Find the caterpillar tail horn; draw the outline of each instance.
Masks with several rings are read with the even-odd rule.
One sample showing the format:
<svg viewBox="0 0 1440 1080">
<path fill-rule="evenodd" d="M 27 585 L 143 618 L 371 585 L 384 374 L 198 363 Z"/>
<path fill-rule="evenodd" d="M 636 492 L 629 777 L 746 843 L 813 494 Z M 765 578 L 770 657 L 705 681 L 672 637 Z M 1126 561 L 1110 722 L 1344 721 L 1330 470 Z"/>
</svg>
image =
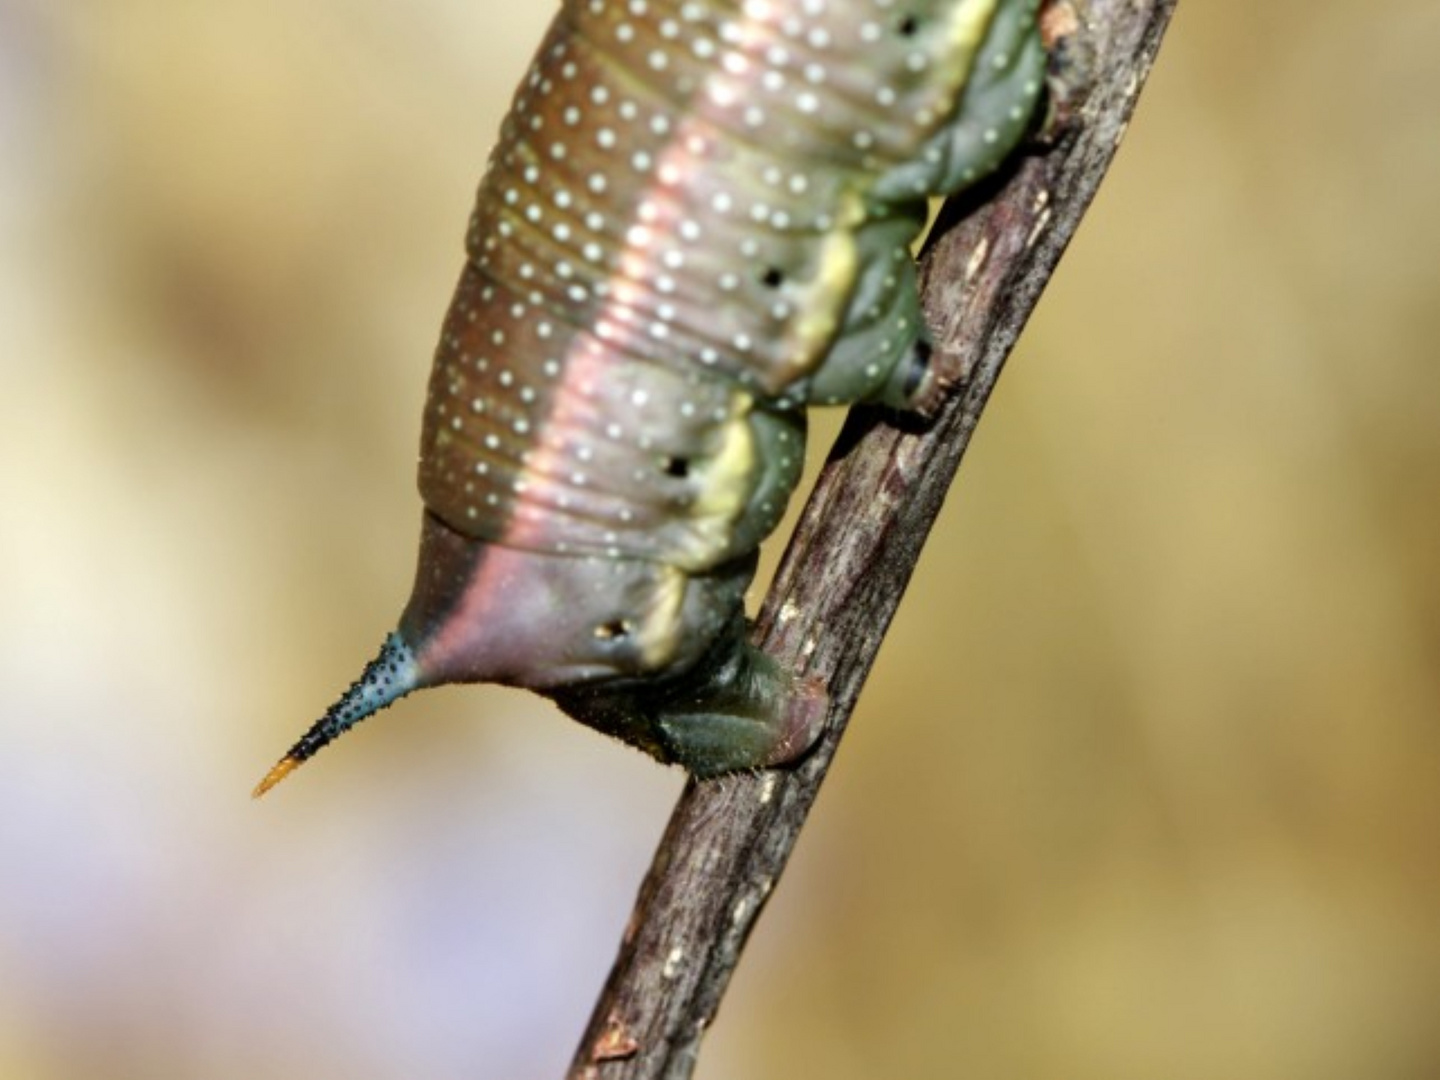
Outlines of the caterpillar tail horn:
<svg viewBox="0 0 1440 1080">
<path fill-rule="evenodd" d="M 261 797 L 326 745 L 358 723 L 421 686 L 418 664 L 411 648 L 399 633 L 392 633 L 385 641 L 379 654 L 366 667 L 360 678 L 346 691 L 269 772 L 254 789 L 251 797 Z"/>
</svg>

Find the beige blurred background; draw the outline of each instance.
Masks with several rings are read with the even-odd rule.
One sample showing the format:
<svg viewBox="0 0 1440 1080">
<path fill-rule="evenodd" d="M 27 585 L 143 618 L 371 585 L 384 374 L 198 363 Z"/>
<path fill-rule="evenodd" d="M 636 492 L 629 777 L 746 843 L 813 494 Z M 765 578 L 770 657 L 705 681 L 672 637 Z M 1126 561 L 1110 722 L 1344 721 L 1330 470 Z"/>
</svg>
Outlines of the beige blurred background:
<svg viewBox="0 0 1440 1080">
<path fill-rule="evenodd" d="M 1432 0 L 1185 0 L 1117 165 L 1005 375 L 794 863 L 767 913 L 706 1048 L 701 1078 L 1416 1078 L 1440 1076 L 1440 372 L 1440 134 L 1434 116 L 1440 9 Z M 408 591 L 419 512 L 412 474 L 427 359 L 456 273 L 470 197 L 501 110 L 553 7 L 484 1 L 0 2 L 0 1065 L 2 1079 L 556 1078 L 573 1047 L 681 778 L 564 720 L 538 700 L 488 687 L 426 694 L 365 727 L 258 805 L 249 786 L 372 654 Z"/>
</svg>

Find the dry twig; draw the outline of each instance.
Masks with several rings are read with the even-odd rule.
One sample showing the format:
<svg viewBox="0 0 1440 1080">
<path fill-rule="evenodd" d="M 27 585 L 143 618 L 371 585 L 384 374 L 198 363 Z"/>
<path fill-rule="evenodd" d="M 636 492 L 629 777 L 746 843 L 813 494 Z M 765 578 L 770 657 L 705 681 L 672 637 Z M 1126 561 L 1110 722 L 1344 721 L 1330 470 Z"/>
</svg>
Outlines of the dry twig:
<svg viewBox="0 0 1440 1080">
<path fill-rule="evenodd" d="M 796 768 L 687 785 L 643 884 L 616 962 L 570 1069 L 571 1080 L 683 1080 L 692 1074 L 702 1035 L 712 1020 L 753 925 L 787 861 L 926 538 L 1008 353 L 1108 168 L 1156 53 L 1176 0 L 1082 0 L 1052 0 L 1045 14 L 1054 70 L 1051 113 L 1042 141 L 996 186 L 947 205 L 922 261 L 922 285 L 939 355 L 964 377 L 932 422 L 921 426 L 870 408 L 851 413 L 811 497 L 756 624 L 757 640 L 797 670 L 825 681 L 832 701 L 828 730 L 818 748 Z"/>
</svg>

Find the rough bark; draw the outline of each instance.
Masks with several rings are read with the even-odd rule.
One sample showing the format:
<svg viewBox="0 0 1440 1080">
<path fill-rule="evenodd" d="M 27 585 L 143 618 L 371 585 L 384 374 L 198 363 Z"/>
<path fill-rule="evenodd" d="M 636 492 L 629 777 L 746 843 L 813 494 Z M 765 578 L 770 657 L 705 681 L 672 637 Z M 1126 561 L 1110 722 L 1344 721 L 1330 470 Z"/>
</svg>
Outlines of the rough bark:
<svg viewBox="0 0 1440 1080">
<path fill-rule="evenodd" d="M 933 418 L 926 424 L 869 407 L 853 410 L 827 462 L 756 622 L 757 641 L 796 670 L 823 680 L 831 696 L 831 714 L 823 741 L 798 767 L 687 785 L 643 883 L 617 958 L 568 1074 L 574 1080 L 683 1080 L 693 1072 L 703 1034 L 712 1022 L 745 942 L 789 857 L 940 506 L 1005 360 L 1114 156 L 1176 0 L 1082 0 L 1053 0 L 1044 14 L 1052 55 L 1051 112 L 1042 132 L 1012 169 L 986 189 L 947 203 L 921 261 L 925 305 L 941 360 L 960 378 Z"/>
</svg>

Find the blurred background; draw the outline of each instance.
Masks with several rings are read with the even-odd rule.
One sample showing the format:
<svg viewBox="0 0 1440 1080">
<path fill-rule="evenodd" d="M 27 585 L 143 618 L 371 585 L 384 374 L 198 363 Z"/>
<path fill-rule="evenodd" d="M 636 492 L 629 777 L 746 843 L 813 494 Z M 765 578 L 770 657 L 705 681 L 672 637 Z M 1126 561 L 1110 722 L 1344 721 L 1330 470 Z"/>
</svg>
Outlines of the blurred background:
<svg viewBox="0 0 1440 1080">
<path fill-rule="evenodd" d="M 576 1041 L 682 777 L 572 724 L 536 698 L 492 688 L 434 691 L 365 726 L 258 805 L 249 788 L 371 656 L 409 592 L 418 522 L 413 463 L 429 355 L 456 275 L 471 194 L 509 95 L 553 8 L 482 0 L 0 2 L 0 1076 L 37 1080 L 558 1078 Z M 1338 0 L 1183 0 L 1125 147 L 1000 385 L 788 876 L 776 892 L 706 1047 L 699 1076 L 724 1077 L 1409 1078 L 1440 1076 L 1440 367 L 1432 355 L 1440 330 L 1440 145 L 1432 109 L 1440 15 L 1434 0 L 1394 0 L 1379 10 Z"/>
</svg>

